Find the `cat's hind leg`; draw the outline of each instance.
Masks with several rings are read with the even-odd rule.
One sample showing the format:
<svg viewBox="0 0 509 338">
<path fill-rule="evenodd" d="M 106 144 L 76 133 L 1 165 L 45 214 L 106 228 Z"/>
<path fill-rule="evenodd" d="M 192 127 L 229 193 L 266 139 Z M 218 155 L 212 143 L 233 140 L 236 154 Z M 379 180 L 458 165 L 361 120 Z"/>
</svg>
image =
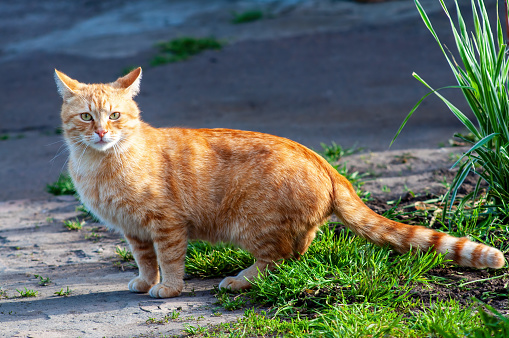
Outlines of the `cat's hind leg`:
<svg viewBox="0 0 509 338">
<path fill-rule="evenodd" d="M 219 285 L 219 289 L 224 288 L 233 291 L 238 291 L 247 289 L 251 287 L 250 281 L 259 276 L 268 270 L 274 269 L 276 263 L 261 260 L 257 260 L 255 263 L 246 269 L 242 270 L 237 276 L 233 277 L 227 277 L 223 279 Z"/>
<path fill-rule="evenodd" d="M 258 254 L 257 261 L 250 267 L 241 271 L 236 277 L 227 277 L 220 282 L 219 287 L 235 291 L 247 289 L 251 287 L 250 281 L 261 276 L 268 271 L 274 270 L 276 266 L 276 262 L 282 259 L 293 258 L 297 259 L 306 252 L 311 243 L 315 237 L 316 230 L 318 229 L 318 225 L 312 225 L 304 228 L 300 231 L 290 235 L 281 231 L 264 236 L 262 231 L 258 233 L 258 238 L 253 239 L 253 243 L 260 243 L 257 245 L 244 245 L 250 252 Z"/>
<path fill-rule="evenodd" d="M 143 293 L 147 292 L 155 285 L 159 282 L 160 278 L 156 252 L 152 241 L 145 241 L 135 236 L 127 235 L 126 233 L 125 237 L 131 247 L 133 255 L 138 266 L 140 274 L 129 282 L 128 287 L 131 292 L 138 292 Z"/>
</svg>

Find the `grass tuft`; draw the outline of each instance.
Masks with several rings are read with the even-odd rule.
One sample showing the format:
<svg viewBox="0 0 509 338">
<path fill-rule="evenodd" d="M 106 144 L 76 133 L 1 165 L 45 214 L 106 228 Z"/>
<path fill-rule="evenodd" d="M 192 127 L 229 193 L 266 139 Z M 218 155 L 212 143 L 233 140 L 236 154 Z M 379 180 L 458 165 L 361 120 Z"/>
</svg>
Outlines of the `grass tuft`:
<svg viewBox="0 0 509 338">
<path fill-rule="evenodd" d="M 47 192 L 48 192 L 54 195 L 72 195 L 76 194 L 76 191 L 73 184 L 71 177 L 67 174 L 61 174 L 56 182 L 52 184 L 48 184 L 46 187 Z"/>
<path fill-rule="evenodd" d="M 224 44 L 214 38 L 203 38 L 181 37 L 167 42 L 157 43 L 160 53 L 153 58 L 151 62 L 152 67 L 168 63 L 183 61 L 206 50 L 220 50 Z"/>
<path fill-rule="evenodd" d="M 85 220 L 81 220 L 81 221 L 77 218 L 74 220 L 67 220 L 63 221 L 64 225 L 68 230 L 72 231 L 76 231 L 81 230 L 84 224 L 86 223 Z"/>
<path fill-rule="evenodd" d="M 225 289 L 216 289 L 215 292 L 216 292 L 215 296 L 217 300 L 216 304 L 222 306 L 225 310 L 232 311 L 239 309 L 245 306 L 247 302 L 245 296 L 241 295 L 230 295 L 230 292 Z"/>
<path fill-rule="evenodd" d="M 249 10 L 239 13 L 234 12 L 233 15 L 231 22 L 235 24 L 240 24 L 252 22 L 262 19 L 264 15 L 262 11 L 260 10 Z"/>
<path fill-rule="evenodd" d="M 30 297 L 35 297 L 38 295 L 38 291 L 32 290 L 25 287 L 24 290 L 20 290 L 16 289 L 16 291 L 21 295 L 19 296 L 23 298 Z"/>
<path fill-rule="evenodd" d="M 56 292 L 53 293 L 57 296 L 67 297 L 71 295 L 72 291 L 67 285 L 65 292 L 63 288 L 60 290 Z"/>
<path fill-rule="evenodd" d="M 52 282 L 49 277 L 44 278 L 44 277 L 41 276 L 36 274 L 36 275 L 33 276 L 38 279 L 39 279 L 39 285 L 43 286 L 47 286 L 48 285 Z"/>
<path fill-rule="evenodd" d="M 356 146 L 349 148 L 344 148 L 340 145 L 339 145 L 332 141 L 330 145 L 324 143 L 320 143 L 321 147 L 322 147 L 322 151 L 318 151 L 319 154 L 327 160 L 331 164 L 336 162 L 343 158 L 343 157 L 352 155 L 361 152 L 364 148 L 357 148 Z"/>
<path fill-rule="evenodd" d="M 246 251 L 228 244 L 210 245 L 212 244 L 202 241 L 193 241 L 188 244 L 186 260 L 186 272 L 191 275 L 199 277 L 213 277 L 233 275 L 255 263 L 254 257 Z"/>
<path fill-rule="evenodd" d="M 132 253 L 129 249 L 125 248 L 120 248 L 122 247 L 117 246 L 115 252 L 121 259 L 122 261 L 126 262 L 130 262 L 134 261 L 134 257 Z"/>
</svg>

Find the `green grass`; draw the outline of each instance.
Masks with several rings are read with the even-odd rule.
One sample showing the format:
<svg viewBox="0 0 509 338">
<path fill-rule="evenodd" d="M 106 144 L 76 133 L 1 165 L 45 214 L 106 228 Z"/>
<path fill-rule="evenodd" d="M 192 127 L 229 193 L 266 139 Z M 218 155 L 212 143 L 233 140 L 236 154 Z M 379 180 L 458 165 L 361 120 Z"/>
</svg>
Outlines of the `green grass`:
<svg viewBox="0 0 509 338">
<path fill-rule="evenodd" d="M 125 262 L 129 262 L 134 261 L 134 257 L 132 253 L 129 249 L 117 246 L 115 252 L 121 259 L 121 260 Z"/>
<path fill-rule="evenodd" d="M 187 252 L 186 263 L 186 272 L 191 275 L 199 277 L 213 277 L 229 275 L 233 275 L 253 264 L 255 260 L 251 254 L 241 249 L 228 244 L 224 244 L 212 245 L 209 243 L 201 241 L 194 241 L 189 243 Z"/>
<path fill-rule="evenodd" d="M 38 295 L 38 291 L 32 290 L 25 287 L 24 290 L 20 290 L 16 289 L 16 290 L 22 298 L 35 297 Z"/>
<path fill-rule="evenodd" d="M 41 276 L 36 274 L 36 275 L 33 276 L 38 279 L 39 279 L 39 285 L 43 286 L 47 286 L 48 285 L 52 282 L 49 277 L 44 278 L 44 277 Z"/>
<path fill-rule="evenodd" d="M 72 291 L 67 285 L 65 292 L 63 288 L 56 292 L 54 292 L 54 295 L 58 296 L 67 297 L 71 295 Z"/>
<path fill-rule="evenodd" d="M 247 23 L 259 20 L 263 18 L 263 12 L 260 10 L 249 10 L 239 13 L 233 12 L 233 17 L 231 21 L 232 23 L 237 24 Z"/>
<path fill-rule="evenodd" d="M 157 45 L 160 53 L 154 57 L 150 63 L 152 66 L 156 66 L 168 63 L 183 61 L 206 50 L 218 50 L 223 47 L 223 43 L 214 38 L 204 38 L 182 37 L 166 42 L 158 43 Z"/>
<path fill-rule="evenodd" d="M 76 194 L 76 190 L 75 190 L 71 177 L 67 174 L 61 174 L 58 179 L 57 181 L 52 184 L 48 184 L 46 187 L 46 191 L 54 195 L 72 195 Z"/>
<path fill-rule="evenodd" d="M 246 298 L 242 295 L 231 295 L 227 290 L 223 289 L 216 289 L 215 292 L 216 292 L 215 296 L 217 300 L 215 304 L 219 305 L 226 310 L 231 311 L 243 308 L 246 304 Z"/>
<path fill-rule="evenodd" d="M 67 220 L 63 221 L 64 226 L 69 230 L 72 231 L 76 231 L 81 230 L 85 222 L 84 220 L 80 220 L 77 218 L 74 220 Z"/>
<path fill-rule="evenodd" d="M 181 312 L 177 311 L 172 311 L 171 313 L 166 315 L 159 319 L 153 318 L 155 317 L 150 317 L 146 320 L 146 324 L 156 324 L 163 325 L 169 323 L 169 322 L 178 320 L 180 316 Z"/>
<path fill-rule="evenodd" d="M 330 145 L 324 143 L 320 143 L 321 147 L 322 147 L 322 151 L 317 152 L 329 162 L 332 163 L 339 161 L 343 157 L 352 155 L 358 153 L 364 149 L 362 148 L 357 148 L 356 146 L 349 148 L 345 148 L 339 145 L 332 141 Z"/>
</svg>

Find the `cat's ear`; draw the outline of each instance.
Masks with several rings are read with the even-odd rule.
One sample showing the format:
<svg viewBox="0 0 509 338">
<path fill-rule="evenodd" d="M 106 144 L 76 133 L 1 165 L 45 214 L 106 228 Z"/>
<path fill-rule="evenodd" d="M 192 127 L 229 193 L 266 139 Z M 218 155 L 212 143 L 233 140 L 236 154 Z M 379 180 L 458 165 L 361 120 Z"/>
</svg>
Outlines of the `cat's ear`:
<svg viewBox="0 0 509 338">
<path fill-rule="evenodd" d="M 63 73 L 55 69 L 55 80 L 58 90 L 58 91 L 63 99 L 66 100 L 75 95 L 75 90 L 77 90 L 80 86 L 81 85 L 78 81 L 73 79 L 69 77 Z"/>
<path fill-rule="evenodd" d="M 142 75 L 142 70 L 140 66 L 126 75 L 117 79 L 116 81 L 112 83 L 112 87 L 123 89 L 129 94 L 131 98 L 135 96 L 139 93 L 140 86 L 140 82 Z"/>
</svg>

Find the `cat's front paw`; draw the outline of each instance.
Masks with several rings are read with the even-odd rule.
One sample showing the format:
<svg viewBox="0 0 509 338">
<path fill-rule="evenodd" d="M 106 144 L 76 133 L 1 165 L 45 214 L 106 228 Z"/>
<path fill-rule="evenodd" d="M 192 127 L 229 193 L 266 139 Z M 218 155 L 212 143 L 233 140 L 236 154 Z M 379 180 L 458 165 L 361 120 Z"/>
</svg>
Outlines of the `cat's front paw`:
<svg viewBox="0 0 509 338">
<path fill-rule="evenodd" d="M 224 288 L 228 290 L 235 291 L 239 291 L 247 289 L 251 287 L 251 284 L 245 277 L 241 276 L 242 277 L 236 276 L 238 277 L 227 277 L 223 279 L 219 285 L 219 289 Z"/>
<path fill-rule="evenodd" d="M 131 292 L 141 293 L 145 293 L 149 291 L 156 283 L 150 284 L 148 283 L 143 279 L 139 277 L 136 277 L 129 282 L 128 287 Z"/>
<path fill-rule="evenodd" d="M 163 283 L 159 283 L 152 287 L 149 292 L 149 295 L 154 298 L 167 298 L 176 297 L 180 295 L 182 291 L 183 285 L 168 286 Z"/>
</svg>

